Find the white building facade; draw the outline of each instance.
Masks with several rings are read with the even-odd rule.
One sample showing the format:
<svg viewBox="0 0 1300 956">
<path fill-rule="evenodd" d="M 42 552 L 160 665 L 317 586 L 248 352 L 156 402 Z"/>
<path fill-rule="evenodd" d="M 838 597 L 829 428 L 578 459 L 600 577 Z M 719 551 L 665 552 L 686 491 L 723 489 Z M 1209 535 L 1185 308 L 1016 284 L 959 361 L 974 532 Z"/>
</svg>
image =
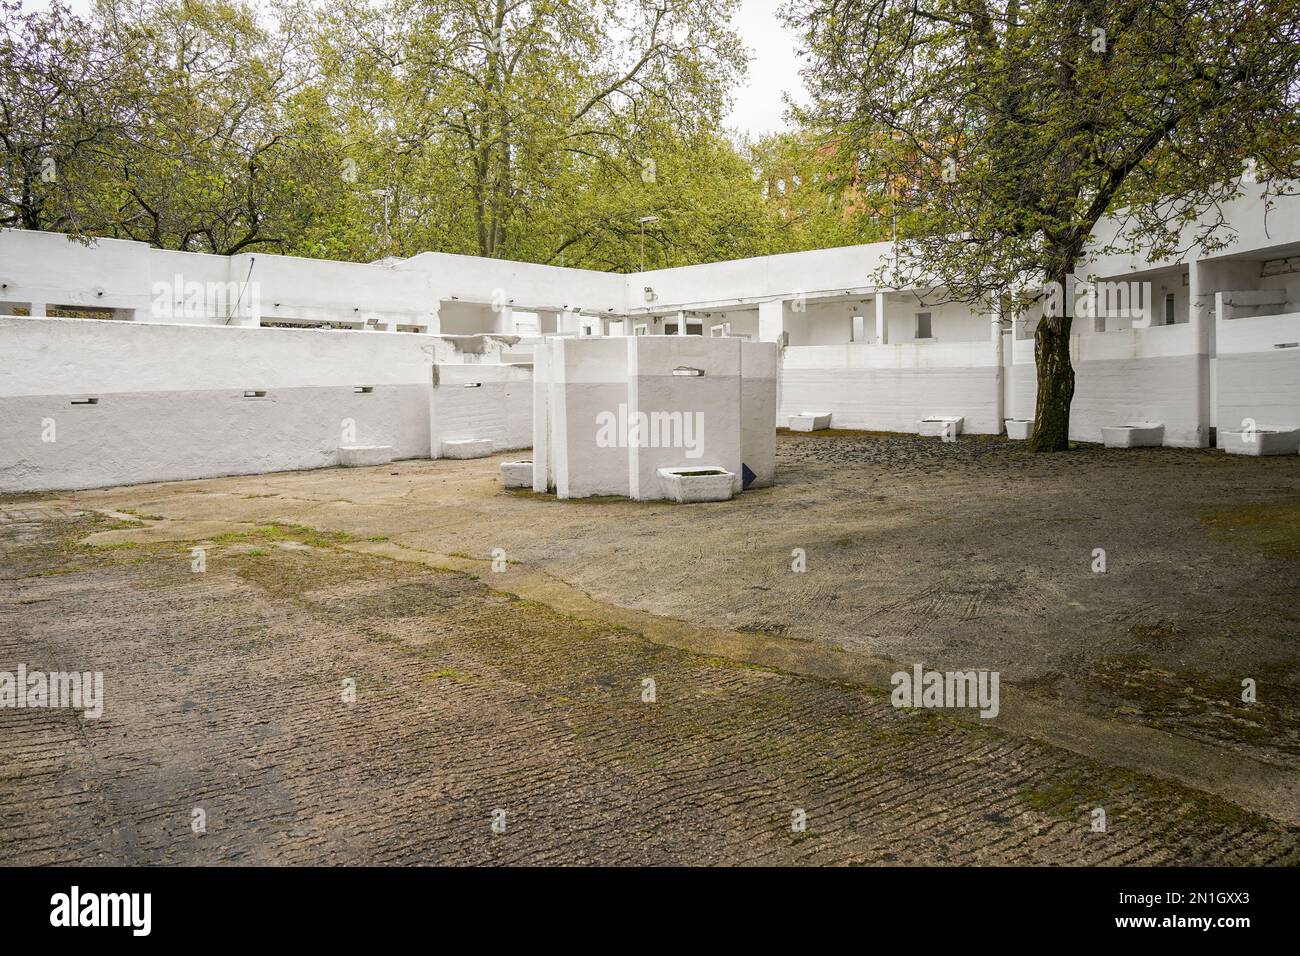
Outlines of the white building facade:
<svg viewBox="0 0 1300 956">
<path fill-rule="evenodd" d="M 171 252 L 119 240 L 77 241 L 58 234 L 0 231 L 0 492 L 45 490 L 331 466 L 343 445 L 386 446 L 399 458 L 440 457 L 444 441 L 491 439 L 496 450 L 529 447 L 532 440 L 532 361 L 536 347 L 550 337 L 696 335 L 778 343 L 776 423 L 807 409 L 832 413 L 832 427 L 913 432 L 918 418 L 963 417 L 966 432 L 1000 434 L 1005 420 L 1034 417 L 1033 319 L 945 301 L 941 290 L 881 289 L 873 278 L 891 250 L 883 243 L 622 275 L 435 253 L 390 262 L 359 264 L 251 253 L 228 257 Z M 1300 428 L 1300 200 L 1288 196 L 1267 209 L 1258 196 L 1246 195 L 1225 210 L 1234 236 L 1225 249 L 1153 263 L 1140 255 L 1092 255 L 1078 278 L 1141 290 L 1075 319 L 1072 352 L 1077 381 L 1071 438 L 1099 442 L 1101 427 L 1137 420 L 1163 423 L 1165 445 L 1207 447 L 1218 428 Z"/>
</svg>

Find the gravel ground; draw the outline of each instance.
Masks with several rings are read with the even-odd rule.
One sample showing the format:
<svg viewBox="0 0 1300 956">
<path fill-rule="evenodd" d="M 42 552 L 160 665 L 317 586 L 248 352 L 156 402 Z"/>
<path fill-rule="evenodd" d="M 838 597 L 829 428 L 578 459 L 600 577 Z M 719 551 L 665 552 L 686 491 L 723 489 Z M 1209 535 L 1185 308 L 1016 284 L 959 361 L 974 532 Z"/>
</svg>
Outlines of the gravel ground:
<svg viewBox="0 0 1300 956">
<path fill-rule="evenodd" d="M 4 603 L 0 660 L 24 660 L 29 668 L 102 670 L 107 683 L 105 715 L 94 721 L 63 711 L 7 711 L 0 715 L 0 748 L 13 756 L 0 773 L 0 860 L 13 864 L 333 863 L 539 864 L 1292 864 L 1300 862 L 1300 833 L 1203 794 L 929 712 L 896 711 L 882 694 L 657 646 L 635 633 L 565 616 L 540 605 L 508 598 L 475 578 L 339 550 L 342 537 L 277 526 L 211 541 L 204 574 L 192 573 L 189 545 L 172 543 L 92 549 L 78 543 L 105 518 L 11 511 L 3 527 L 5 568 L 27 572 L 0 582 Z M 1092 832 L 1097 807 L 1107 811 L 1107 832 Z M 344 701 L 345 680 L 355 682 L 355 703 Z"/>
<path fill-rule="evenodd" d="M 779 436 L 777 485 L 722 504 L 687 506 L 607 500 L 566 501 L 500 489 L 495 459 L 241 477 L 0 500 L 0 663 L 103 669 L 118 703 L 98 722 L 47 711 L 0 711 L 0 746 L 19 755 L 0 781 L 0 859 L 25 861 L 832 862 L 1297 862 L 1297 831 L 1218 799 L 1213 774 L 1194 792 L 1137 768 L 1054 749 L 1027 736 L 891 708 L 884 692 L 668 647 L 637 632 L 520 599 L 488 567 L 495 548 L 517 568 L 552 576 L 596 604 L 741 633 L 794 661 L 816 658 L 1000 671 L 1004 701 L 1042 701 L 1061 737 L 1084 715 L 1163 749 L 1188 740 L 1210 755 L 1294 779 L 1300 760 L 1300 604 L 1300 459 L 1238 459 L 1207 451 L 1080 449 L 1039 457 L 1006 440 L 964 436 L 953 444 L 907 436 L 835 432 Z M 354 553 L 364 546 L 471 569 L 484 580 Z M 188 827 L 194 807 L 207 807 L 210 833 L 197 839 Z M 341 706 L 338 683 L 354 673 L 359 703 Z M 190 546 L 209 549 L 209 571 L 190 573 Z M 1089 811 L 1107 809 L 1108 833 L 1091 833 Z M 789 832 L 793 809 L 808 811 L 807 833 Z M 656 679 L 658 703 L 640 702 L 643 678 Z M 507 809 L 507 833 L 490 831 L 495 808 Z M 1239 700 L 1245 678 L 1257 684 L 1257 703 Z M 807 573 L 791 572 L 793 549 L 806 553 Z M 1105 549 L 1106 572 L 1093 572 L 1096 548 Z"/>
</svg>

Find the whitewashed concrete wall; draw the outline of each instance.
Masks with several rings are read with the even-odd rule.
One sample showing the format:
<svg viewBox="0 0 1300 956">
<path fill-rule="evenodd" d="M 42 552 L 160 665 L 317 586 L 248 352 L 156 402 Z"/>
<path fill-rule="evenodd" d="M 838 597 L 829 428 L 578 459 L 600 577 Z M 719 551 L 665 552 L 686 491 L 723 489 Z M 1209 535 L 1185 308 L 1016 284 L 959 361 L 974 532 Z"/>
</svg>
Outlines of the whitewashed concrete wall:
<svg viewBox="0 0 1300 956">
<path fill-rule="evenodd" d="M 174 288 L 178 279 L 183 283 L 249 283 L 257 290 L 263 321 L 338 322 L 362 324 L 371 317 L 384 324 L 427 327 L 436 320 L 437 298 L 431 276 L 421 271 L 399 271 L 390 266 L 320 260 L 256 253 L 226 257 L 155 249 L 143 243 L 109 239 L 80 242 L 59 234 L 7 229 L 0 231 L 0 302 L 118 310 L 122 318 L 183 324 L 248 324 L 231 318 L 229 309 L 208 308 L 198 317 L 178 307 L 174 297 L 183 298 L 183 289 Z M 170 315 L 158 316 L 159 285 L 168 286 L 173 308 Z"/>
<path fill-rule="evenodd" d="M 530 310 L 571 310 L 603 315 L 624 313 L 627 275 L 467 256 L 430 252 L 417 255 L 397 263 L 392 268 L 397 273 L 423 275 L 431 285 L 435 298 L 476 303 L 497 303 Z"/>
<path fill-rule="evenodd" d="M 873 286 L 871 275 L 891 248 L 889 243 L 869 244 L 712 263 L 644 272 L 626 276 L 626 301 L 631 309 L 662 308 L 672 305 L 687 307 L 709 304 L 752 302 L 766 298 L 789 297 L 799 294 L 811 296 L 824 292 Z M 654 290 L 656 301 L 647 303 L 644 290 L 648 286 Z"/>
<path fill-rule="evenodd" d="M 432 356 L 428 338 L 402 334 L 172 325 L 97 320 L 0 318 L 5 361 L 0 383 L 0 492 L 63 489 L 332 466 L 349 421 L 357 444 L 393 444 L 397 458 L 429 455 L 429 390 Z M 72 404 L 92 397 L 97 404 Z"/>
<path fill-rule="evenodd" d="M 833 427 L 893 431 L 915 431 L 917 419 L 934 415 L 963 415 L 966 432 L 996 434 L 1002 430 L 1002 370 L 997 343 L 986 341 L 957 343 L 905 343 L 894 345 L 844 345 L 785 349 L 782 360 L 778 424 L 803 411 L 831 411 Z"/>
<path fill-rule="evenodd" d="M 1101 442 L 1101 427 L 1136 421 L 1162 422 L 1165 426 L 1164 444 L 1179 447 L 1202 447 L 1208 440 L 1200 419 L 1200 393 L 1197 380 L 1209 358 L 1195 353 L 1196 328 L 1186 324 L 1071 336 L 1071 350 L 1076 382 L 1071 414 L 1070 438 L 1077 441 Z M 1036 376 L 1032 340 L 1014 341 L 1013 389 L 1014 405 L 1007 417 L 1032 418 L 1036 405 Z"/>
<path fill-rule="evenodd" d="M 743 465 L 748 466 L 754 477 L 750 487 L 763 487 L 774 483 L 776 469 L 776 455 L 774 431 L 771 424 L 777 413 L 779 385 L 779 355 L 774 343 L 742 342 L 740 346 L 741 374 L 741 456 Z"/>
<path fill-rule="evenodd" d="M 1236 429 L 1246 417 L 1253 419 L 1259 427 L 1300 427 L 1300 311 L 1281 315 L 1233 319 L 1217 323 L 1216 417 L 1219 429 Z"/>
<path fill-rule="evenodd" d="M 534 458 L 534 489 L 553 487 L 560 498 L 617 495 L 643 500 L 662 497 L 657 472 L 660 467 L 722 467 L 736 475 L 736 491 L 740 491 L 746 464 L 755 475 L 755 486 L 771 483 L 775 469 L 775 434 L 771 424 L 775 401 L 776 346 L 771 343 L 745 343 L 737 339 L 671 335 L 612 338 L 552 339 L 539 352 L 535 387 Z M 690 440 L 659 445 L 646 433 L 639 437 L 629 427 L 639 413 L 654 417 L 659 412 L 691 424 L 691 431 L 673 436 Z M 682 369 L 699 370 L 703 375 L 673 374 Z M 618 422 L 612 433 L 602 421 Z"/>
<path fill-rule="evenodd" d="M 1219 232 L 1228 244 L 1214 253 L 1217 258 L 1300 242 L 1300 195 L 1273 197 L 1270 209 L 1261 200 L 1264 186 L 1243 186 L 1243 196 L 1224 205 L 1223 214 L 1229 228 Z M 1196 240 L 1212 220 L 1208 213 L 1197 222 L 1187 224 L 1183 229 L 1177 247 L 1182 254 L 1165 261 L 1154 261 L 1141 252 L 1106 252 L 1107 246 L 1126 247 L 1131 242 L 1123 233 L 1124 219 L 1107 218 L 1099 222 L 1087 251 L 1087 262 L 1078 273 L 1112 277 L 1146 270 L 1158 265 L 1188 262 L 1201 256 L 1197 249 Z"/>
<path fill-rule="evenodd" d="M 598 446 L 598 415 L 607 412 L 617 413 L 619 407 L 628 403 L 628 342 L 634 338 L 556 339 L 548 341 L 550 357 L 542 366 L 548 370 L 549 454 L 552 470 L 544 483 L 538 481 L 537 473 L 541 459 L 535 456 L 535 490 L 539 482 L 554 487 L 559 497 L 628 496 L 630 492 L 628 457 Z"/>
<path fill-rule="evenodd" d="M 442 458 L 442 443 L 450 440 L 491 439 L 495 451 L 529 448 L 532 442 L 532 368 L 526 365 L 462 364 L 438 364 L 433 367 L 429 419 L 431 431 L 428 446 L 433 458 Z"/>
</svg>

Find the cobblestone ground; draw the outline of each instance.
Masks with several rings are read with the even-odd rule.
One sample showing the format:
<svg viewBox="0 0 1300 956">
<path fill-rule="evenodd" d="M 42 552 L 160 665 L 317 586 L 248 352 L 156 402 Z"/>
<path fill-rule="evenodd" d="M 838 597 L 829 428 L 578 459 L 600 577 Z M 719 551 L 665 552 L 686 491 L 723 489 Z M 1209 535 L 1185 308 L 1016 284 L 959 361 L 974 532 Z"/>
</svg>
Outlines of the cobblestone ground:
<svg viewBox="0 0 1300 956">
<path fill-rule="evenodd" d="M 933 714 L 896 711 L 882 694 L 695 655 L 648 642 L 636 633 L 580 620 L 492 591 L 483 580 L 339 550 L 329 536 L 281 526 L 218 539 L 206 555 L 206 572 L 193 573 L 188 544 L 87 548 L 80 539 L 109 520 L 18 501 L 0 508 L 0 669 L 102 670 L 108 702 L 99 721 L 52 710 L 0 710 L 0 861 L 11 864 L 204 863 L 873 864 L 1294 864 L 1300 861 L 1300 833 L 1197 792 Z M 1091 832 L 1091 810 L 1106 810 L 1107 832 Z M 806 832 L 791 832 L 794 811 L 806 812 Z M 206 834 L 192 832 L 196 809 L 206 814 Z M 355 681 L 356 703 L 341 699 L 348 679 Z M 654 680 L 655 701 L 643 701 L 646 679 Z M 491 826 L 504 809 L 505 833 Z"/>
</svg>

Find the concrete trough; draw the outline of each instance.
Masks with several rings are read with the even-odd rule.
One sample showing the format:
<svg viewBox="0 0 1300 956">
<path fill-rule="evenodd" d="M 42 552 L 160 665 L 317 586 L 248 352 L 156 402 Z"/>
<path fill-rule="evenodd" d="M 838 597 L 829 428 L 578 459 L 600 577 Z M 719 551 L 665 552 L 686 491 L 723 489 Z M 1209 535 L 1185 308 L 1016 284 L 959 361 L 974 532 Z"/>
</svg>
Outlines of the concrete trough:
<svg viewBox="0 0 1300 956">
<path fill-rule="evenodd" d="M 961 434 L 964 423 L 964 417 L 958 416 L 931 416 L 917 421 L 917 434 L 924 437 L 938 437 L 951 439 Z"/>
<path fill-rule="evenodd" d="M 472 459 L 490 456 L 495 448 L 492 439 L 458 439 L 456 440 L 443 440 L 442 445 L 442 457 L 450 459 Z"/>
<path fill-rule="evenodd" d="M 338 464 L 343 467 L 357 467 L 378 465 L 391 463 L 393 459 L 393 445 L 347 445 L 338 447 Z"/>
<path fill-rule="evenodd" d="M 789 417 L 789 428 L 793 431 L 809 432 L 829 428 L 831 420 L 831 412 L 813 412 L 805 411 Z"/>
<path fill-rule="evenodd" d="M 1033 420 L 1008 419 L 1004 421 L 1007 438 L 1014 440 L 1024 440 L 1028 439 L 1033 430 Z"/>
<path fill-rule="evenodd" d="M 1251 456 L 1264 456 L 1295 455 L 1300 448 L 1300 429 L 1269 429 L 1262 428 L 1249 431 L 1218 431 L 1218 445 L 1228 454 Z"/>
<path fill-rule="evenodd" d="M 500 466 L 500 472 L 504 487 L 508 489 L 525 488 L 531 488 L 533 483 L 533 473 L 534 465 L 532 459 L 503 462 Z"/>
<path fill-rule="evenodd" d="M 665 498 L 680 503 L 688 503 L 729 500 L 734 496 L 736 483 L 735 474 L 715 465 L 702 467 L 658 468 L 657 473 L 660 486 Z"/>
<path fill-rule="evenodd" d="M 1164 423 L 1136 422 L 1115 426 L 1103 426 L 1101 430 L 1104 447 L 1113 448 L 1158 447 L 1162 445 L 1164 436 Z"/>
</svg>

